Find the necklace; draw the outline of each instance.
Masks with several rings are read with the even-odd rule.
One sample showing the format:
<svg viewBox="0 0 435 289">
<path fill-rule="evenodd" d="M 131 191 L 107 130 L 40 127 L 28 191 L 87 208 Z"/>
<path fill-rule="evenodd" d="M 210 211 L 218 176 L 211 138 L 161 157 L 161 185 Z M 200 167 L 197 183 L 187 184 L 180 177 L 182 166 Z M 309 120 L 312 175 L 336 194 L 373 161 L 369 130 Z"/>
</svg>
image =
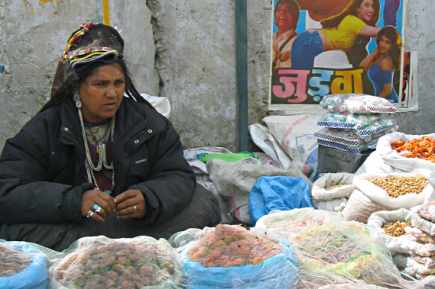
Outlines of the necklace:
<svg viewBox="0 0 435 289">
<path fill-rule="evenodd" d="M 97 189 L 100 190 L 94 172 L 100 172 L 104 168 L 112 171 L 112 189 L 114 188 L 115 182 L 115 171 L 113 163 L 109 163 L 107 159 L 106 144 L 104 143 L 98 143 L 97 148 L 98 163 L 95 165 L 92 159 L 85 129 L 83 117 L 81 109 L 82 105 L 79 97 L 75 95 L 75 104 L 78 111 L 79 118 L 81 127 L 82 136 L 84 144 L 86 160 L 85 165 L 87 176 L 89 183 L 94 184 Z M 114 137 L 115 119 L 115 115 L 111 121 L 109 132 L 110 133 L 109 137 L 108 137 L 113 144 Z"/>
</svg>

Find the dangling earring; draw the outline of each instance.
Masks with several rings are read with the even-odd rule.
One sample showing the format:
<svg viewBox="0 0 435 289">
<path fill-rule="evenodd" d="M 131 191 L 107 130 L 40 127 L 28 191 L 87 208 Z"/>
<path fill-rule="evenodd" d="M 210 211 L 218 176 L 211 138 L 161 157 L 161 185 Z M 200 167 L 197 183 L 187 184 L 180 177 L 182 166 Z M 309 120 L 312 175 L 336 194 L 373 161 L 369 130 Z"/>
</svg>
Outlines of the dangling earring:
<svg viewBox="0 0 435 289">
<path fill-rule="evenodd" d="M 82 105 L 79 94 L 77 93 L 75 94 L 74 95 L 74 100 L 76 108 L 79 109 L 83 106 Z"/>
</svg>

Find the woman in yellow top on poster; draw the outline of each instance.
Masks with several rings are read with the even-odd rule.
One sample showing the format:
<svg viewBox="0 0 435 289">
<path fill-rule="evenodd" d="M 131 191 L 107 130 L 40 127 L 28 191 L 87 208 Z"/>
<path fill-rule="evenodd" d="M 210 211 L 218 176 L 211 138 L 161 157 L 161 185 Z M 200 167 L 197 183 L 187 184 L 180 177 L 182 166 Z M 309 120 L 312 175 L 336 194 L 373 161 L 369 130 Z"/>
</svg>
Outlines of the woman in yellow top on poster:
<svg viewBox="0 0 435 289">
<path fill-rule="evenodd" d="M 292 68 L 297 69 L 311 69 L 314 64 L 314 58 L 324 51 L 335 50 L 346 50 L 353 47 L 358 36 L 363 36 L 374 37 L 379 32 L 380 28 L 374 26 L 373 19 L 377 19 L 379 11 L 379 0 L 354 0 L 348 9 L 343 14 L 338 17 L 337 25 L 334 27 L 323 28 L 319 30 L 311 31 L 306 31 L 298 35 L 293 45 L 292 52 Z"/>
</svg>

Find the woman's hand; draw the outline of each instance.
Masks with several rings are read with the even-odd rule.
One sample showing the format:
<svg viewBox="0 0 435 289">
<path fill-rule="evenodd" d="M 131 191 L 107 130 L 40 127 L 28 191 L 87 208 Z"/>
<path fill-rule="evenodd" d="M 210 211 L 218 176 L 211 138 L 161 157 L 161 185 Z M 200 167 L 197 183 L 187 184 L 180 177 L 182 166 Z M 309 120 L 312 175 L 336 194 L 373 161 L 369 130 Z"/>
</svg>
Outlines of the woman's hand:
<svg viewBox="0 0 435 289">
<path fill-rule="evenodd" d="M 82 215 L 92 219 L 98 222 L 104 222 L 107 215 L 115 211 L 115 203 L 112 197 L 101 191 L 97 189 L 93 189 L 85 192 L 82 197 L 82 202 L 81 211 Z M 99 211 L 92 209 L 92 205 L 97 205 L 103 209 Z"/>
<path fill-rule="evenodd" d="M 119 218 L 124 219 L 129 219 L 134 218 L 139 219 L 144 217 L 146 212 L 145 205 L 145 200 L 143 195 L 141 191 L 137 190 L 128 190 L 115 197 L 116 212 Z"/>
</svg>

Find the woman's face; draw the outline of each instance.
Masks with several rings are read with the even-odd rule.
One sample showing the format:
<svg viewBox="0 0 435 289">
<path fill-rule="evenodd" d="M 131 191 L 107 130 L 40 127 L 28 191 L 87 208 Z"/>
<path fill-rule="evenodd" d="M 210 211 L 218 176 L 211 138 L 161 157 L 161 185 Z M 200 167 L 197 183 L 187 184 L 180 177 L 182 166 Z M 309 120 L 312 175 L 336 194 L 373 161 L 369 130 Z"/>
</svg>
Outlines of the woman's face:
<svg viewBox="0 0 435 289">
<path fill-rule="evenodd" d="M 80 96 L 82 104 L 82 110 L 84 118 L 87 122 L 97 123 L 113 117 L 116 113 L 122 101 L 126 85 L 125 75 L 121 66 L 117 64 L 109 64 L 98 68 L 80 84 Z"/>
<path fill-rule="evenodd" d="M 374 0 L 363 0 L 357 10 L 357 17 L 363 20 L 364 22 L 369 23 L 372 21 L 375 15 L 375 13 Z"/>
<path fill-rule="evenodd" d="M 279 30 L 282 31 L 286 31 L 292 29 L 296 28 L 295 27 L 291 27 L 293 24 L 293 18 L 290 12 L 289 11 L 289 5 L 287 4 L 281 4 L 276 8 L 275 15 L 275 20 Z"/>
<path fill-rule="evenodd" d="M 378 48 L 380 53 L 382 54 L 386 54 L 390 52 L 392 47 L 392 43 L 391 43 L 390 39 L 385 36 L 381 36 L 378 42 Z"/>
</svg>

